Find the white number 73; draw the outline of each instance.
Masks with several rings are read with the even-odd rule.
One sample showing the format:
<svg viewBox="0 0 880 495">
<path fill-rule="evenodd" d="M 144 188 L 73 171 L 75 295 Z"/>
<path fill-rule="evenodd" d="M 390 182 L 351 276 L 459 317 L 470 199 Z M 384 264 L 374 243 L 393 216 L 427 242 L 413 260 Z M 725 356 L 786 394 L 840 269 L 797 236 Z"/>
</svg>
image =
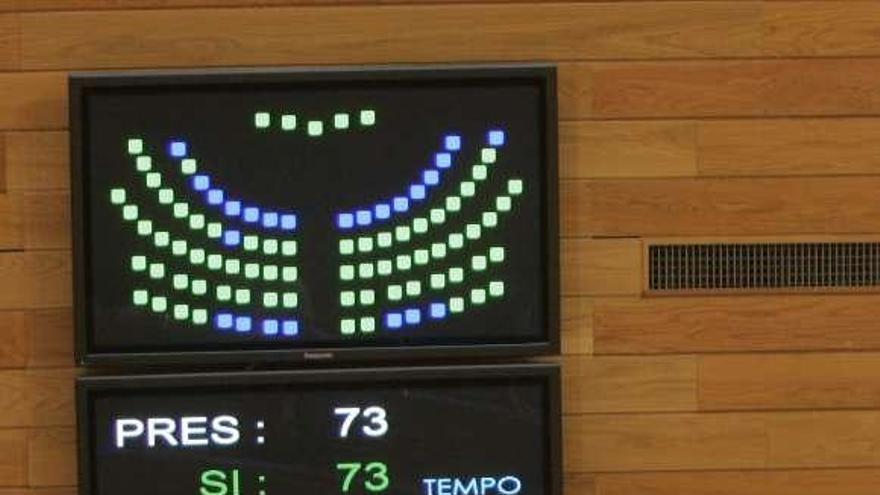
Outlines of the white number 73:
<svg viewBox="0 0 880 495">
<path fill-rule="evenodd" d="M 347 438 L 354 421 L 360 416 L 367 420 L 369 423 L 362 426 L 360 431 L 365 435 L 371 437 L 378 437 L 382 436 L 388 431 L 389 427 L 385 409 L 379 406 L 370 406 L 363 409 L 359 407 L 336 407 L 333 414 L 343 418 L 339 431 L 339 437 L 343 438 Z"/>
</svg>

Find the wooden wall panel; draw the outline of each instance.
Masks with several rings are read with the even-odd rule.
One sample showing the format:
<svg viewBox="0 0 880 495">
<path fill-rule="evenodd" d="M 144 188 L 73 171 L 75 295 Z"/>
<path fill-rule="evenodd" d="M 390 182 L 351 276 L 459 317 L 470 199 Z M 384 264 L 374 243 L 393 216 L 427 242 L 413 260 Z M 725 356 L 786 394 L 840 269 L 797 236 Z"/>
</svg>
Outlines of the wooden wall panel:
<svg viewBox="0 0 880 495">
<path fill-rule="evenodd" d="M 6 188 L 11 191 L 65 189 L 70 188 L 68 133 L 64 131 L 4 132 L 5 153 L 0 161 L 6 163 Z"/>
<path fill-rule="evenodd" d="M 0 253 L 0 310 L 7 309 L 48 308 L 68 306 L 72 303 L 71 257 L 69 252 L 37 251 Z"/>
<path fill-rule="evenodd" d="M 21 486 L 27 483 L 28 470 L 27 466 L 28 462 L 28 455 L 27 430 L 21 429 L 4 429 L 0 428 L 0 451 L 4 455 L 0 455 L 0 487 L 11 486 Z"/>
<path fill-rule="evenodd" d="M 74 415 L 73 380 L 74 374 L 70 369 L 54 370 L 24 371 L 15 370 L 9 371 L 0 371 L 0 407 L 5 412 L 0 419 L 0 427 L 26 427 L 60 425 L 71 426 Z"/>
<path fill-rule="evenodd" d="M 28 485 L 36 487 L 51 486 L 68 486 L 76 484 L 76 436 L 73 428 L 44 428 L 30 431 L 28 437 Z"/>
<path fill-rule="evenodd" d="M 0 99 L 0 129 L 59 129 L 67 127 L 67 91 L 66 86 L 67 74 L 59 72 L 21 72 L 17 73 L 0 73 L 0 95 L 10 95 Z"/>
</svg>

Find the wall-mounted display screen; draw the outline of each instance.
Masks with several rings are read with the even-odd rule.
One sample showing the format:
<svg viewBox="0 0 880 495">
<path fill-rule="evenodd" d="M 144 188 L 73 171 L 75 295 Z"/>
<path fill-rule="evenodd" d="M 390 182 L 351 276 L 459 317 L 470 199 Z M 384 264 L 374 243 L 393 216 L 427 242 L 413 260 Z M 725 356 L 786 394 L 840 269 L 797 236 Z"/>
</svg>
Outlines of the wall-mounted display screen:
<svg viewBox="0 0 880 495">
<path fill-rule="evenodd" d="M 72 75 L 71 116 L 74 192 L 78 351 L 81 360 L 187 360 L 198 356 L 232 360 L 295 357 L 357 357 L 393 352 L 448 354 L 454 350 L 519 353 L 553 350 L 557 346 L 556 141 L 555 85 L 552 67 L 521 67 L 217 72 Z"/>
<path fill-rule="evenodd" d="M 196 375 L 81 378 L 78 385 L 81 495 L 279 495 L 283 494 L 482 495 L 560 495 L 559 397 L 558 368 L 551 365 L 506 366 L 306 372 L 275 372 Z"/>
</svg>

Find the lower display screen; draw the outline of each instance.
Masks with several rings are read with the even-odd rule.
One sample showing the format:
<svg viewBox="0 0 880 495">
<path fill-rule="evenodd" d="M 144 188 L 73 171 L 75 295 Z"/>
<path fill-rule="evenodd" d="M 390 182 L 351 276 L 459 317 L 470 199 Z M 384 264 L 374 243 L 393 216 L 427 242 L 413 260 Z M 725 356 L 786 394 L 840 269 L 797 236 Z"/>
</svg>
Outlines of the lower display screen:
<svg viewBox="0 0 880 495">
<path fill-rule="evenodd" d="M 276 372 L 150 377 L 83 378 L 80 382 L 81 490 L 83 494 L 169 495 L 414 494 L 437 495 L 558 495 L 558 373 L 553 365 L 511 366 L 316 372 Z"/>
</svg>

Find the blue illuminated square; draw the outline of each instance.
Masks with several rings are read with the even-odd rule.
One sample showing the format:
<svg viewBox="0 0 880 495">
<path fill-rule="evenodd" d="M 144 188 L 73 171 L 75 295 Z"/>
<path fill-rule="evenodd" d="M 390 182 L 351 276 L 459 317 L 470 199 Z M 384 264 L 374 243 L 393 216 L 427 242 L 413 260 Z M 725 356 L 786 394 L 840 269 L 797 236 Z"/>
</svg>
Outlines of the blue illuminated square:
<svg viewBox="0 0 880 495">
<path fill-rule="evenodd" d="M 185 142 L 181 141 L 171 141 L 169 145 L 169 152 L 172 157 L 179 158 L 185 157 L 187 154 L 187 146 Z"/>
<path fill-rule="evenodd" d="M 239 216 L 241 213 L 241 201 L 227 201 L 225 204 L 224 211 L 227 216 Z"/>
<path fill-rule="evenodd" d="M 193 188 L 197 191 L 205 191 L 209 189 L 210 185 L 210 181 L 208 176 L 204 175 L 195 175 L 192 180 L 193 184 Z"/>
<path fill-rule="evenodd" d="M 440 319 L 445 317 L 447 313 L 446 305 L 442 303 L 432 303 L 430 306 L 430 316 L 436 319 Z"/>
<path fill-rule="evenodd" d="M 243 219 L 245 222 L 254 223 L 259 221 L 260 215 L 260 210 L 255 207 L 243 207 Z"/>
<path fill-rule="evenodd" d="M 280 218 L 280 225 L 283 230 L 292 230 L 296 229 L 297 223 L 297 217 L 293 214 L 282 214 Z"/>
<path fill-rule="evenodd" d="M 420 184 L 415 184 L 410 186 L 410 190 L 409 193 L 410 197 L 414 200 L 421 200 L 425 198 L 426 194 L 426 189 L 424 185 Z"/>
<path fill-rule="evenodd" d="M 262 217 L 262 226 L 269 228 L 277 227 L 279 223 L 279 215 L 275 212 L 263 212 Z"/>
<path fill-rule="evenodd" d="M 395 212 L 406 212 L 409 208 L 409 201 L 407 197 L 398 196 L 393 199 L 393 208 Z"/>
<path fill-rule="evenodd" d="M 451 151 L 456 151 L 460 150 L 461 146 L 461 137 L 457 135 L 448 135 L 445 137 L 445 141 L 444 145 L 446 150 Z"/>
<path fill-rule="evenodd" d="M 236 331 L 241 332 L 246 332 L 251 330 L 252 322 L 251 318 L 247 316 L 239 316 L 235 318 L 235 327 Z"/>
<path fill-rule="evenodd" d="M 215 323 L 217 328 L 222 329 L 227 329 L 232 328 L 233 324 L 233 316 L 228 313 L 217 313 L 215 319 Z"/>
<path fill-rule="evenodd" d="M 346 229 L 352 228 L 354 225 L 354 215 L 350 213 L 342 213 L 337 216 L 337 224 L 339 228 Z"/>
<path fill-rule="evenodd" d="M 501 130 L 490 130 L 488 134 L 488 141 L 490 146 L 502 146 L 505 142 L 505 132 Z"/>
<path fill-rule="evenodd" d="M 399 313 L 393 312 L 395 313 L 390 313 L 386 314 L 386 326 L 389 328 L 400 328 L 402 325 L 402 315 Z"/>
<path fill-rule="evenodd" d="M 262 330 L 265 335 L 276 335 L 279 329 L 278 320 L 266 319 L 268 320 L 263 320 L 262 326 Z"/>
<path fill-rule="evenodd" d="M 222 190 L 216 189 L 209 189 L 207 195 L 207 200 L 209 204 L 216 205 L 223 203 L 224 199 L 224 194 Z"/>
<path fill-rule="evenodd" d="M 241 235 L 239 231 L 235 230 L 226 230 L 223 234 L 223 241 L 225 245 L 230 246 L 236 246 L 240 244 L 241 240 Z"/>
<path fill-rule="evenodd" d="M 356 223 L 362 226 L 371 224 L 372 219 L 372 214 L 370 210 L 358 210 L 356 213 Z"/>
<path fill-rule="evenodd" d="M 435 156 L 435 165 L 439 168 L 449 168 L 452 162 L 450 153 L 437 153 Z"/>
<path fill-rule="evenodd" d="M 298 321 L 294 320 L 284 320 L 282 330 L 283 335 L 288 336 L 296 336 L 299 332 L 299 326 Z"/>
<path fill-rule="evenodd" d="M 427 185 L 431 186 L 439 184 L 439 171 L 433 169 L 429 169 L 424 171 L 423 176 L 423 182 Z"/>
<path fill-rule="evenodd" d="M 419 323 L 421 319 L 421 311 L 418 309 L 406 309 L 404 313 L 405 322 L 410 325 Z"/>
<path fill-rule="evenodd" d="M 374 214 L 377 219 L 386 219 L 390 217 L 391 208 L 389 204 L 385 203 L 380 203 L 375 206 L 374 210 Z"/>
</svg>

